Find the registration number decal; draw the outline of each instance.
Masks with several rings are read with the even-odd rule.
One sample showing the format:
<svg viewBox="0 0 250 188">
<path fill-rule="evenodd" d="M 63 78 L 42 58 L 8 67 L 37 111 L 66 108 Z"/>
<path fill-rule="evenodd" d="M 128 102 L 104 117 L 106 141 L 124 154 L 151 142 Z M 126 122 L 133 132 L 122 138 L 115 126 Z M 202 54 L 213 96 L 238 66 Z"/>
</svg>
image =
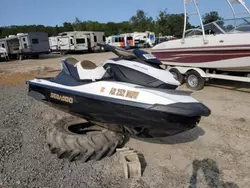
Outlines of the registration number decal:
<svg viewBox="0 0 250 188">
<path fill-rule="evenodd" d="M 71 97 L 66 96 L 57 94 L 55 93 L 50 93 L 50 98 L 62 101 L 63 102 L 64 102 L 68 103 L 73 104 L 73 98 Z"/>
<path fill-rule="evenodd" d="M 156 59 L 156 57 L 154 55 L 150 54 L 143 54 L 144 57 L 148 60 L 152 59 Z"/>
<path fill-rule="evenodd" d="M 111 95 L 124 97 L 132 99 L 137 99 L 139 95 L 139 92 L 135 91 L 128 90 L 122 89 L 112 88 L 109 93 Z"/>
</svg>

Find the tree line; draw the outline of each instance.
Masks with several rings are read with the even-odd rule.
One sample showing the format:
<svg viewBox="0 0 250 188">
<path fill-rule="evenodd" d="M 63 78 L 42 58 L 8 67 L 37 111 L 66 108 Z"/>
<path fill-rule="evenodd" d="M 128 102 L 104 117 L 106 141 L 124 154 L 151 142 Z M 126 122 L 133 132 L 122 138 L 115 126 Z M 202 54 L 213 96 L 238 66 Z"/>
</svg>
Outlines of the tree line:
<svg viewBox="0 0 250 188">
<path fill-rule="evenodd" d="M 4 38 L 10 35 L 16 35 L 17 33 L 36 32 L 36 31 L 48 33 L 49 36 L 55 36 L 62 32 L 71 31 L 105 31 L 106 36 L 115 35 L 123 33 L 135 32 L 135 31 L 139 32 L 150 31 L 155 32 L 156 35 L 173 35 L 179 37 L 182 35 L 184 19 L 184 14 L 170 14 L 165 10 L 159 12 L 158 16 L 154 19 L 153 17 L 149 16 L 142 10 L 137 10 L 136 14 L 127 21 L 119 22 L 112 22 L 102 23 L 95 21 L 82 21 L 78 18 L 75 18 L 75 21 L 72 23 L 68 22 L 64 22 L 62 26 L 58 26 L 30 25 L 25 25 L 19 26 L 15 25 L 4 27 L 0 27 L 0 38 Z M 206 23 L 217 20 L 221 18 L 217 12 L 211 12 L 203 15 L 203 22 Z M 194 28 L 188 21 L 187 28 Z"/>
</svg>

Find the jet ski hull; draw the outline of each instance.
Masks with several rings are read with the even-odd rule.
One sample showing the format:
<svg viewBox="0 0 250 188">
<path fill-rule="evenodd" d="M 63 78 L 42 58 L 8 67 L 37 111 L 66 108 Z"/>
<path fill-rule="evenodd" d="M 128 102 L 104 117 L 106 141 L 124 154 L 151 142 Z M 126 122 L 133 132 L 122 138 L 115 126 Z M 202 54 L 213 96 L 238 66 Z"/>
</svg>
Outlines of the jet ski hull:
<svg viewBox="0 0 250 188">
<path fill-rule="evenodd" d="M 88 94 L 84 94 L 71 91 L 55 87 L 47 86 L 37 83 L 29 82 L 29 95 L 34 98 L 52 106 L 53 107 L 71 114 L 84 118 L 89 121 L 111 124 L 112 125 L 122 125 L 137 130 L 142 128 L 154 132 L 159 136 L 168 136 L 187 131 L 197 126 L 202 116 L 207 116 L 211 113 L 207 107 L 200 103 L 178 103 L 167 105 L 154 104 L 156 105 L 142 103 L 125 101 Z"/>
</svg>

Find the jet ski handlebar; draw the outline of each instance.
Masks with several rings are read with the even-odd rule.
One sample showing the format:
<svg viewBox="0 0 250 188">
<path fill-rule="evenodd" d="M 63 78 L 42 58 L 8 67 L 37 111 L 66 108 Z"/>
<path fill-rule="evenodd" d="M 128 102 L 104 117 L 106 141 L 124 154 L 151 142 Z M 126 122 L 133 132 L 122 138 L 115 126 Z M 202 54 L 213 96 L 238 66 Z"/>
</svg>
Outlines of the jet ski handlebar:
<svg viewBox="0 0 250 188">
<path fill-rule="evenodd" d="M 135 54 L 134 53 L 127 50 L 126 50 L 112 46 L 107 44 L 103 44 L 97 43 L 97 46 L 103 47 L 105 49 L 112 52 L 118 56 L 119 57 L 130 60 L 133 59 L 137 58 Z"/>
<path fill-rule="evenodd" d="M 118 56 L 119 57 L 126 60 L 130 60 L 139 59 L 146 62 L 151 64 L 162 65 L 162 62 L 154 56 L 148 52 L 137 49 L 131 51 L 124 49 L 116 47 L 106 44 L 100 44 L 98 43 L 97 45 L 102 47 L 107 50 L 112 52 Z"/>
</svg>

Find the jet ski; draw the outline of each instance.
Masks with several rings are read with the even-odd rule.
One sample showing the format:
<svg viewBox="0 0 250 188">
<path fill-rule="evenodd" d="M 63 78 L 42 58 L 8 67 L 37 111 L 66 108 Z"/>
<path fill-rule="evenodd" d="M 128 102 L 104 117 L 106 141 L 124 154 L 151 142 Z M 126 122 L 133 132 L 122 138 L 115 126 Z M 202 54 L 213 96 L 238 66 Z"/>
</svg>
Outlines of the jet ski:
<svg viewBox="0 0 250 188">
<path fill-rule="evenodd" d="M 137 49 L 130 51 L 107 45 L 104 47 L 118 56 L 108 60 L 99 66 L 89 60 L 79 61 L 73 58 L 68 58 L 61 61 L 62 69 L 60 73 L 54 78 L 37 78 L 27 81 L 29 95 L 35 99 L 43 102 L 56 108 L 85 119 L 90 122 L 97 122 L 101 124 L 109 124 L 113 126 L 121 126 L 125 127 L 132 132 L 137 134 L 146 133 L 152 137 L 158 137 L 174 135 L 191 129 L 197 126 L 203 116 L 209 116 L 211 112 L 209 108 L 192 97 L 190 92 L 176 90 L 180 84 L 169 71 L 164 69 L 160 60 L 147 52 Z"/>
</svg>

